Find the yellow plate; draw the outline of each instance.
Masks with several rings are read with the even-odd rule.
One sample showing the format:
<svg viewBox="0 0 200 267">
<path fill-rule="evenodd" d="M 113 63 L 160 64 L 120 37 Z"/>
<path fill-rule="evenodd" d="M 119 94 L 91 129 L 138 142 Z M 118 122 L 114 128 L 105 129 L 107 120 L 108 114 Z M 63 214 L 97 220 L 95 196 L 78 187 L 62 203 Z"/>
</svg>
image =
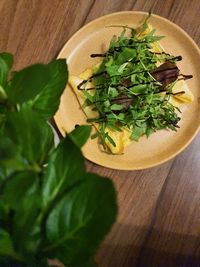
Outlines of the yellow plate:
<svg viewBox="0 0 200 267">
<path fill-rule="evenodd" d="M 149 21 L 152 26 L 157 29 L 157 34 L 167 36 L 159 42 L 164 47 L 165 51 L 175 55 L 182 55 L 183 60 L 177 64 L 183 74 L 191 74 L 195 77 L 187 82 L 195 98 L 194 103 L 182 105 L 182 118 L 179 124 L 180 128 L 177 132 L 163 130 L 152 134 L 149 138 L 143 137 L 138 142 L 134 142 L 126 148 L 123 155 L 109 155 L 99 150 L 97 139 L 89 140 L 83 148 L 83 154 L 89 160 L 100 165 L 115 169 L 130 170 L 142 169 L 158 165 L 172 158 L 182 151 L 190 143 L 197 133 L 200 125 L 200 77 L 199 73 L 200 67 L 200 51 L 198 47 L 194 42 L 183 30 L 173 23 L 168 20 L 157 15 L 152 15 Z M 60 58 L 66 58 L 69 66 L 69 74 L 78 76 L 81 72 L 97 63 L 100 59 L 89 57 L 93 53 L 102 53 L 108 48 L 109 42 L 114 34 L 119 35 L 122 29 L 114 27 L 115 28 L 105 27 L 111 25 L 127 25 L 137 27 L 146 17 L 147 13 L 134 11 L 126 11 L 111 14 L 101 17 L 91 22 L 75 33 L 65 45 L 58 56 Z M 61 98 L 60 106 L 55 116 L 55 121 L 60 131 L 70 132 L 76 124 L 86 124 L 86 118 L 71 88 L 68 84 Z"/>
</svg>

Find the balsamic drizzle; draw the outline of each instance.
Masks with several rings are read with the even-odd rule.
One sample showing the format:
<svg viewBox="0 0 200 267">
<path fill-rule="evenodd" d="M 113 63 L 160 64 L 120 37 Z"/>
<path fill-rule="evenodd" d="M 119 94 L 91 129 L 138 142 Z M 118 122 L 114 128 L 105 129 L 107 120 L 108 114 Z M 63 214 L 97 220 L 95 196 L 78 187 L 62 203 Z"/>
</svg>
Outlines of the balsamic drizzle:
<svg viewBox="0 0 200 267">
<path fill-rule="evenodd" d="M 107 74 L 107 72 L 105 71 L 103 71 L 92 75 L 89 79 L 85 80 L 84 80 L 76 87 L 80 90 L 82 90 L 85 88 L 81 88 L 82 86 L 83 85 L 89 81 L 90 81 L 94 78 L 99 76 Z M 131 76 L 133 74 L 137 74 L 141 73 L 150 72 L 150 70 L 142 70 L 144 71 L 132 72 L 131 73 L 124 75 L 112 75 L 111 78 L 114 77 L 118 76 L 125 77 Z M 172 59 L 176 59 L 174 60 L 178 61 L 182 60 L 182 56 L 177 56 L 175 57 L 170 58 Z M 98 56 L 102 56 L 106 54 L 93 54 L 91 56 L 93 57 Z M 163 70 L 154 70 L 154 73 L 163 72 Z M 175 65 L 174 67 L 166 69 L 169 70 L 177 69 L 177 68 Z M 170 55 L 166 53 L 165 52 L 159 53 L 157 53 L 157 52 L 154 54 L 165 54 Z M 135 61 L 131 62 L 133 63 L 137 63 L 141 61 L 139 60 Z M 95 88 L 89 88 L 86 90 L 91 90 Z"/>
<path fill-rule="evenodd" d="M 89 81 L 90 81 L 90 80 L 92 76 L 87 80 L 83 80 L 77 87 L 79 90 L 100 90 L 104 89 L 104 84 L 99 84 L 98 87 L 99 88 L 95 87 L 85 88 L 81 88 L 82 85 Z M 164 80 L 157 81 L 157 80 L 155 81 L 144 82 L 132 84 L 128 86 L 125 87 L 127 88 L 131 88 L 138 85 L 152 84 L 154 83 L 158 85 L 159 86 L 163 86 L 158 83 L 163 81 Z M 181 76 L 181 78 L 176 79 L 179 80 L 187 80 L 193 78 L 193 75 L 189 75 L 180 74 L 177 76 L 175 75 L 167 77 L 170 78 L 175 78 Z M 123 86 L 123 84 L 119 83 L 121 84 L 117 84 L 113 85 L 114 87 L 117 86 Z"/>
</svg>

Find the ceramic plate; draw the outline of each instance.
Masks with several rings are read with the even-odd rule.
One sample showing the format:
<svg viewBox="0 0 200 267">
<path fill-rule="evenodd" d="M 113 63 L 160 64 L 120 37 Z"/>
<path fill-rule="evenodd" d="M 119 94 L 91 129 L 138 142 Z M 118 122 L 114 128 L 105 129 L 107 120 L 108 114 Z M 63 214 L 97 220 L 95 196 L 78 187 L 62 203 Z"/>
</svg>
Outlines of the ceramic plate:
<svg viewBox="0 0 200 267">
<path fill-rule="evenodd" d="M 182 55 L 183 60 L 177 64 L 183 74 L 193 74 L 193 79 L 187 81 L 187 83 L 193 93 L 195 98 L 194 102 L 183 106 L 182 111 L 182 118 L 180 124 L 180 129 L 176 132 L 164 130 L 152 134 L 149 138 L 143 137 L 138 142 L 134 142 L 126 148 L 123 155 L 109 155 L 99 150 L 97 139 L 89 140 L 83 148 L 83 154 L 89 160 L 100 165 L 115 169 L 133 170 L 151 167 L 162 163 L 170 159 L 179 153 L 190 143 L 197 133 L 200 125 L 200 77 L 199 73 L 200 67 L 200 52 L 198 47 L 194 42 L 183 30 L 173 23 L 166 19 L 156 15 L 152 15 L 149 21 L 152 26 L 157 30 L 157 34 L 167 36 L 160 41 L 166 52 L 176 55 Z M 103 53 L 108 47 L 110 40 L 114 34 L 119 35 L 122 29 L 117 27 L 113 28 L 105 27 L 109 25 L 128 25 L 136 28 L 146 17 L 147 13 L 141 12 L 128 11 L 110 14 L 99 18 L 91 22 L 75 33 L 65 45 L 59 55 L 59 58 L 66 58 L 69 68 L 69 73 L 73 75 L 78 75 L 83 71 L 100 61 L 100 58 L 90 58 L 90 53 Z M 80 107 L 76 97 L 68 84 L 61 98 L 60 106 L 55 117 L 55 121 L 61 133 L 70 132 L 76 124 L 86 124 L 86 118 Z"/>
</svg>

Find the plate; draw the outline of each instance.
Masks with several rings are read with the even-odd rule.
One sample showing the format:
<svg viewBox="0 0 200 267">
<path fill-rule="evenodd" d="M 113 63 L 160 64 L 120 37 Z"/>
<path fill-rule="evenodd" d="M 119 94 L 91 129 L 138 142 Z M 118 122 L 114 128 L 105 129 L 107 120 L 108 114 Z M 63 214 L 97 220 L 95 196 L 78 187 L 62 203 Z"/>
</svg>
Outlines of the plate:
<svg viewBox="0 0 200 267">
<path fill-rule="evenodd" d="M 183 60 L 177 64 L 183 74 L 193 74 L 193 79 L 187 81 L 187 83 L 193 93 L 195 98 L 194 102 L 183 106 L 182 111 L 182 118 L 179 124 L 180 128 L 175 132 L 165 130 L 159 131 L 151 135 L 148 139 L 145 137 L 140 138 L 139 142 L 134 142 L 126 148 L 123 155 L 110 155 L 100 151 L 98 144 L 97 139 L 91 140 L 90 138 L 82 150 L 85 158 L 97 164 L 114 169 L 129 170 L 134 170 L 152 167 L 167 161 L 175 156 L 186 148 L 198 132 L 200 124 L 200 77 L 199 73 L 200 67 L 200 52 L 198 47 L 185 31 L 165 18 L 153 14 L 148 22 L 157 30 L 156 34 L 167 36 L 160 41 L 166 52 L 176 55 L 182 55 Z M 89 54 L 96 53 L 102 53 L 107 50 L 110 40 L 114 34 L 119 35 L 122 29 L 115 27 L 105 27 L 111 25 L 128 25 L 132 27 L 138 27 L 148 14 L 143 12 L 125 11 L 110 14 L 99 18 L 89 23 L 73 35 L 63 48 L 58 57 L 67 59 L 70 74 L 74 75 L 78 75 L 87 68 L 89 68 L 101 60 L 97 58 L 91 58 Z M 76 124 L 86 124 L 86 118 L 78 103 L 77 98 L 68 84 L 62 96 L 59 108 L 55 116 L 55 121 L 61 133 L 70 132 Z"/>
</svg>

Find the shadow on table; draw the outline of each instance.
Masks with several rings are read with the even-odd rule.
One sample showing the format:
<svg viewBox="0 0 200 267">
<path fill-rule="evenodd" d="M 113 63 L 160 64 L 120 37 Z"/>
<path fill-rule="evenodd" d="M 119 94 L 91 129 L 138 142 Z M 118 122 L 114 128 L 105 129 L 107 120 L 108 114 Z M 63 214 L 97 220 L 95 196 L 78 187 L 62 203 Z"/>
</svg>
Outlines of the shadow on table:
<svg viewBox="0 0 200 267">
<path fill-rule="evenodd" d="M 103 243 L 97 254 L 97 262 L 99 263 L 99 267 L 200 267 L 200 236 L 185 235 L 169 232 L 163 232 L 153 229 L 149 230 L 145 228 L 126 226 L 117 224 L 106 240 Z"/>
</svg>

